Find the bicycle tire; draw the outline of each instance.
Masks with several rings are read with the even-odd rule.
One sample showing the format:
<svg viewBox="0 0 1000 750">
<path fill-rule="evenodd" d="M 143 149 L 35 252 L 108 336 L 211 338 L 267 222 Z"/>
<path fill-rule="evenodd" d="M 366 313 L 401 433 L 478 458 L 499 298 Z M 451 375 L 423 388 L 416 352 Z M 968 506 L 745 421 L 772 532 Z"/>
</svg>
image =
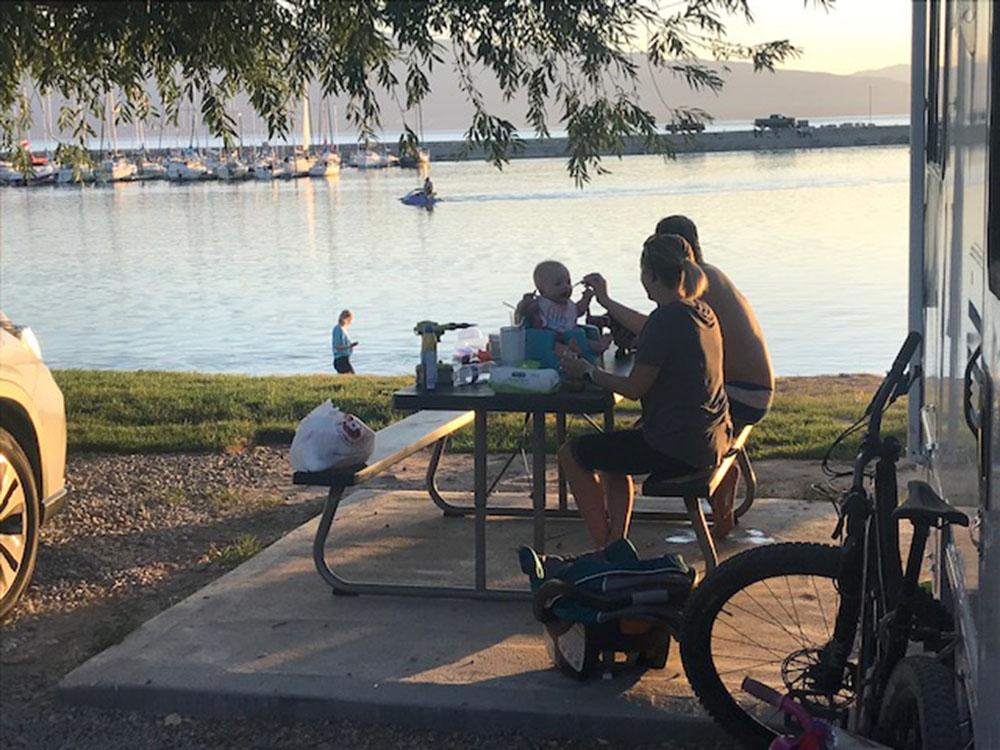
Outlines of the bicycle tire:
<svg viewBox="0 0 1000 750">
<path fill-rule="evenodd" d="M 827 606 L 830 621 L 823 631 L 832 634 L 832 622 L 839 601 L 834 586 L 841 560 L 840 547 L 811 543 L 784 543 L 749 549 L 723 562 L 694 592 L 686 608 L 680 636 L 680 652 L 687 677 L 695 693 L 704 707 L 720 726 L 736 739 L 748 747 L 766 747 L 779 732 L 764 724 L 739 703 L 732 693 L 740 690 L 735 679 L 728 688 L 720 675 L 713 649 L 714 631 L 719 614 L 738 595 L 758 583 L 790 576 L 804 576 L 827 580 L 823 587 L 837 598 Z M 818 638 L 812 646 L 820 649 L 826 642 Z M 731 674 L 738 670 L 723 670 L 723 674 Z M 776 689 L 782 689 L 782 685 L 772 685 Z M 816 599 L 823 599 L 817 592 Z M 743 658 L 737 653 L 736 660 Z"/>
<path fill-rule="evenodd" d="M 874 734 L 876 740 L 896 750 L 960 750 L 964 745 L 959 719 L 954 673 L 930 657 L 916 655 L 903 658 L 892 672 L 887 684 Z"/>
</svg>

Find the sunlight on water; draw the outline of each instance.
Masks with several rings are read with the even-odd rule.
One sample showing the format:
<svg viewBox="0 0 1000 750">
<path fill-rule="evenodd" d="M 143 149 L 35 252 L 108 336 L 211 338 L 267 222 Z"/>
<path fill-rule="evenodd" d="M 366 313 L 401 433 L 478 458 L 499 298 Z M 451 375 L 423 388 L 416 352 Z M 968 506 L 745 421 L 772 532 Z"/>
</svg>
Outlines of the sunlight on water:
<svg viewBox="0 0 1000 750">
<path fill-rule="evenodd" d="M 600 176 L 582 192 L 574 188 L 561 159 L 514 161 L 501 173 L 482 163 L 433 164 L 433 180 L 444 200 L 433 213 L 401 205 L 397 199 L 419 182 L 412 171 L 359 172 L 347 169 L 336 179 L 185 185 L 151 183 L 99 188 L 0 189 L 0 301 L 10 318 L 35 328 L 50 366 L 274 373 L 329 371 L 329 330 L 341 308 L 352 307 L 357 318 L 350 334 L 360 342 L 353 361 L 360 373 L 411 372 L 419 351 L 411 326 L 419 319 L 471 321 L 491 330 L 509 321 L 503 301 L 515 302 L 531 285 L 531 270 L 540 259 L 555 258 L 565 262 L 575 278 L 595 269 L 607 275 L 612 296 L 641 309 L 649 308 L 637 278 L 640 245 L 662 215 L 685 212 L 698 222 L 706 258 L 726 271 L 755 305 L 771 347 L 777 372 L 784 375 L 885 370 L 905 333 L 907 240 L 907 148 L 890 147 L 784 152 L 685 155 L 672 162 L 647 156 L 607 162 L 614 174 Z"/>
</svg>

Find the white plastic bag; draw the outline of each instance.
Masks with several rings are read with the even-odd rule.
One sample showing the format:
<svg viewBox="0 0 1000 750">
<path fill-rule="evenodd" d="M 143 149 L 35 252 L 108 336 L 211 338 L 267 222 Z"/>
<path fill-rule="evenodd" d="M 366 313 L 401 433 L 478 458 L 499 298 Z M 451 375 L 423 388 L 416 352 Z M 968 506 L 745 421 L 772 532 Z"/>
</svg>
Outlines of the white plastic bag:
<svg viewBox="0 0 1000 750">
<path fill-rule="evenodd" d="M 344 469 L 363 465 L 372 453 L 374 446 L 375 432 L 355 416 L 343 413 L 328 400 L 305 416 L 297 427 L 290 449 L 290 459 L 293 471 L 316 472 L 332 469 Z"/>
</svg>

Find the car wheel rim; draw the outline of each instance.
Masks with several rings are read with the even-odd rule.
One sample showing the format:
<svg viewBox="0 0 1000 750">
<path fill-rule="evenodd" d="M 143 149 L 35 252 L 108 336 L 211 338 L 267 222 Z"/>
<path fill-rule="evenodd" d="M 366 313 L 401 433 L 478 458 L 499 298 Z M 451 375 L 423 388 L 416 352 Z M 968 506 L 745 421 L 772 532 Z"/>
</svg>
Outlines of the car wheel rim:
<svg viewBox="0 0 1000 750">
<path fill-rule="evenodd" d="M 27 548 L 26 498 L 20 477 L 7 456 L 0 454 L 0 598 L 5 597 L 13 587 L 18 573 L 23 563 Z"/>
</svg>

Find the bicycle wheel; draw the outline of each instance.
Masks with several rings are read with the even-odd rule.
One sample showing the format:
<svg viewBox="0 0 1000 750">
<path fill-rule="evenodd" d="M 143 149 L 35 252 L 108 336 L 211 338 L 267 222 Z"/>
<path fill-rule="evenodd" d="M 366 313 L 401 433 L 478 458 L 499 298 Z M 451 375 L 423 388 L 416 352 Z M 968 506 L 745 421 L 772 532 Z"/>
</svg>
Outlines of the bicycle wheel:
<svg viewBox="0 0 1000 750">
<path fill-rule="evenodd" d="M 780 691 L 789 693 L 815 716 L 840 722 L 853 696 L 850 665 L 830 680 L 829 670 L 815 669 L 823 646 L 832 638 L 839 600 L 835 582 L 841 559 L 840 547 L 792 542 L 750 549 L 725 561 L 697 587 L 688 603 L 680 638 L 681 654 L 687 678 L 704 707 L 725 730 L 748 747 L 763 747 L 789 727 L 781 711 L 757 702 L 739 689 L 744 677 L 749 676 Z M 818 673 L 833 684 L 829 688 L 819 683 Z"/>
<path fill-rule="evenodd" d="M 954 674 L 941 664 L 926 656 L 911 656 L 903 658 L 893 671 L 887 684 L 874 737 L 895 750 L 958 750 L 964 746 L 959 723 Z"/>
</svg>

